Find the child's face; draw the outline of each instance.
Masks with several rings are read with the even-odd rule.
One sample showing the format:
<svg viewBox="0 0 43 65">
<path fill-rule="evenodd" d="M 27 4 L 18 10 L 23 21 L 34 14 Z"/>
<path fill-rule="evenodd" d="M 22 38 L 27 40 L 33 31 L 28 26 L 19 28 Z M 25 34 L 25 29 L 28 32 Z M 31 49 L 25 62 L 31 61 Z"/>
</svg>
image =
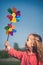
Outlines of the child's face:
<svg viewBox="0 0 43 65">
<path fill-rule="evenodd" d="M 34 36 L 33 35 L 29 35 L 27 39 L 26 43 L 29 49 L 30 48 L 31 49 L 33 47 L 34 43 Z"/>
</svg>

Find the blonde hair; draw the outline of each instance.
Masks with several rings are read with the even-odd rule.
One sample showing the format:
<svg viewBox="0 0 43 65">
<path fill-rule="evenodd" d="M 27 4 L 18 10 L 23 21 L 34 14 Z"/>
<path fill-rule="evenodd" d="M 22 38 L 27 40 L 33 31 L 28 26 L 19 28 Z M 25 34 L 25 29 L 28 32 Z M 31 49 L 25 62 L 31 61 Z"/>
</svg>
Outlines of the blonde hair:
<svg viewBox="0 0 43 65">
<path fill-rule="evenodd" d="M 43 45 L 41 36 L 37 34 L 30 34 L 33 35 L 35 39 L 35 43 L 33 49 L 36 53 L 37 59 L 41 61 L 42 63 L 43 61 Z"/>
</svg>

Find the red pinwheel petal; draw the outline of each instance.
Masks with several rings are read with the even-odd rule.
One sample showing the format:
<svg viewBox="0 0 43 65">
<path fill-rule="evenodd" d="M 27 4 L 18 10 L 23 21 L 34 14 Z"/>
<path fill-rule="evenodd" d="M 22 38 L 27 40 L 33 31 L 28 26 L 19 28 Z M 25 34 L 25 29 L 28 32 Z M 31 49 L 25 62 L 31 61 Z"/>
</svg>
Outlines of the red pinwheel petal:
<svg viewBox="0 0 43 65">
<path fill-rule="evenodd" d="M 11 28 L 13 26 L 11 24 L 7 24 L 9 25 L 7 26 Z"/>
<path fill-rule="evenodd" d="M 8 17 L 11 21 L 13 17 L 12 15 L 11 15 L 7 15 L 7 19 Z"/>
</svg>

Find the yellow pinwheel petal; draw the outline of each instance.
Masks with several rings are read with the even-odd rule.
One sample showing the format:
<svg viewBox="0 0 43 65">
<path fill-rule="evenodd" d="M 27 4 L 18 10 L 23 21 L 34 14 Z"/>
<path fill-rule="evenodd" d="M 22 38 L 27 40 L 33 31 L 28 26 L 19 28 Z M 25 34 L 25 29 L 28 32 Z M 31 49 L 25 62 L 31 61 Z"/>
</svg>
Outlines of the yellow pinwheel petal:
<svg viewBox="0 0 43 65">
<path fill-rule="evenodd" d="M 12 28 L 9 28 L 9 31 L 12 31 Z"/>
<path fill-rule="evenodd" d="M 15 17 L 17 15 L 14 13 L 12 13 L 12 16 Z"/>
<path fill-rule="evenodd" d="M 15 22 L 16 24 L 16 18 L 12 18 L 11 22 Z"/>
<path fill-rule="evenodd" d="M 6 32 L 7 36 L 9 33 L 7 30 Z"/>
</svg>

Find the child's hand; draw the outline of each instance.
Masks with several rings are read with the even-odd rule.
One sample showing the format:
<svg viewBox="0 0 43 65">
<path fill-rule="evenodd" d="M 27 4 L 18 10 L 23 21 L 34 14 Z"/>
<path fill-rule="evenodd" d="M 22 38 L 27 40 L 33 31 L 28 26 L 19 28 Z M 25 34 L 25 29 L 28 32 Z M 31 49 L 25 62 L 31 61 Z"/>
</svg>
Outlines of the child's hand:
<svg viewBox="0 0 43 65">
<path fill-rule="evenodd" d="M 5 43 L 5 44 L 6 49 L 9 45 L 7 40 Z"/>
<path fill-rule="evenodd" d="M 8 50 L 10 50 L 11 47 L 9 45 L 7 40 L 5 43 L 5 48 Z"/>
</svg>

